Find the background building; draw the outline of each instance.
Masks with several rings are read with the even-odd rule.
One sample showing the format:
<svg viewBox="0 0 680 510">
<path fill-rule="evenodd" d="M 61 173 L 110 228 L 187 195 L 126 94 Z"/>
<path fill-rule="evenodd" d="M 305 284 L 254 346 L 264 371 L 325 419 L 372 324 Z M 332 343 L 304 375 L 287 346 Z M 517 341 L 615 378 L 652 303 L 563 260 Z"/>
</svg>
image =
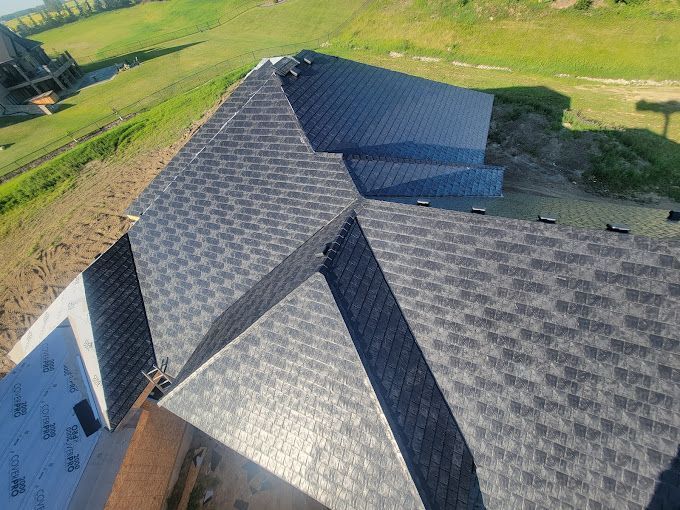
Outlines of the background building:
<svg viewBox="0 0 680 510">
<path fill-rule="evenodd" d="M 3 113 L 22 113 L 13 106 L 23 105 L 31 98 L 51 91 L 60 96 L 66 91 L 75 86 L 83 74 L 78 65 L 67 51 L 51 59 L 42 48 L 39 42 L 24 38 L 17 35 L 4 25 L 0 24 L 0 105 Z"/>
</svg>

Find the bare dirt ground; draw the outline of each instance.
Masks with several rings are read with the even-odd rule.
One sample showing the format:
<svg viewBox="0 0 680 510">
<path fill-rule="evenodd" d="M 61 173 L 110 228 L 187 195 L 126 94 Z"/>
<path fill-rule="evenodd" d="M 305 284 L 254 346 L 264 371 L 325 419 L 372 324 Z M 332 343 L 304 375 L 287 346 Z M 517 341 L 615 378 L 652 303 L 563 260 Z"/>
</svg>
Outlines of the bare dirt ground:
<svg viewBox="0 0 680 510">
<path fill-rule="evenodd" d="M 633 197 L 602 196 L 585 186 L 581 176 L 591 168 L 591 158 L 599 154 L 600 148 L 599 142 L 604 135 L 597 131 L 580 131 L 575 135 L 567 129 L 556 130 L 551 127 L 549 118 L 538 113 L 526 112 L 516 115 L 513 106 L 500 103 L 493 106 L 485 163 L 505 167 L 503 190 L 549 197 L 591 200 L 603 200 L 622 204 L 677 209 L 679 204 L 665 197 L 652 193 L 639 194 Z"/>
<path fill-rule="evenodd" d="M 140 154 L 130 159 L 107 162 L 96 161 L 89 164 L 79 177 L 75 187 L 45 207 L 0 241 L 0 258 L 3 262 L 3 270 L 0 274 L 0 377 L 13 367 L 6 354 L 26 330 L 62 290 L 100 254 L 115 242 L 132 225 L 124 212 L 132 201 L 166 165 L 204 121 L 213 113 L 214 109 L 193 125 L 175 144 L 160 150 Z"/>
</svg>

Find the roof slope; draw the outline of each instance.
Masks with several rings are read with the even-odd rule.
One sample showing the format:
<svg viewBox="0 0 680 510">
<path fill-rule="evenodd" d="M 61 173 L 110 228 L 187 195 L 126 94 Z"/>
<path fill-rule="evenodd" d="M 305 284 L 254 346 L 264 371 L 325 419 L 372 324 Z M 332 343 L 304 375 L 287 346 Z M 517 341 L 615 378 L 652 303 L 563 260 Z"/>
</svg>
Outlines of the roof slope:
<svg viewBox="0 0 680 510">
<path fill-rule="evenodd" d="M 248 77 L 233 91 L 226 102 L 205 122 L 172 159 L 169 163 L 154 179 L 149 185 L 135 200 L 128 209 L 128 213 L 134 216 L 141 216 L 160 194 L 180 175 L 182 171 L 193 164 L 195 159 L 206 146 L 218 140 L 222 129 L 243 106 L 260 88 L 271 76 L 271 68 L 265 65 L 252 71 Z"/>
<path fill-rule="evenodd" d="M 502 194 L 503 169 L 499 167 L 480 165 L 471 165 L 463 166 L 422 162 L 415 162 L 408 160 L 383 160 L 370 158 L 346 157 L 345 162 L 349 171 L 362 195 L 375 198 L 392 197 L 496 197 Z"/>
<path fill-rule="evenodd" d="M 179 374 L 176 382 L 181 381 L 241 334 L 263 315 L 321 268 L 325 259 L 326 246 L 333 242 L 346 219 L 354 211 L 346 210 L 327 225 L 316 233 L 237 300 L 216 319 Z"/>
<path fill-rule="evenodd" d="M 346 223 L 338 239 L 329 252 L 329 259 L 326 263 L 324 273 L 354 340 L 357 349 L 412 474 L 427 508 L 483 508 L 473 457 L 450 409 L 385 278 L 356 218 L 351 216 Z"/>
<path fill-rule="evenodd" d="M 473 452 L 485 502 L 489 507 L 520 506 L 524 503 L 553 507 L 567 504 L 583 509 L 590 503 L 616 508 L 645 505 L 650 501 L 657 476 L 674 457 L 680 436 L 680 413 L 676 404 L 680 390 L 680 274 L 679 243 L 668 242 L 446 211 L 367 201 L 358 214 L 359 222 Z"/>
<path fill-rule="evenodd" d="M 307 143 L 281 88 L 278 76 L 274 76 L 269 63 L 270 75 L 191 162 L 174 179 L 129 233 L 137 264 L 158 360 L 169 359 L 168 373 L 176 375 L 219 315 L 317 231 L 343 211 L 358 195 L 339 156 L 315 154 Z"/>
<path fill-rule="evenodd" d="M 422 508 L 418 495 L 356 352 L 350 336 L 326 283 L 320 274 L 316 274 L 268 312 L 263 317 L 171 392 L 162 402 L 163 406 L 310 495 L 323 504 L 333 508 Z"/>
<path fill-rule="evenodd" d="M 155 363 L 154 351 L 136 271 L 128 236 L 125 235 L 83 272 L 83 281 L 103 387 L 111 427 L 115 428 L 129 410 L 148 382 L 141 372 L 149 372 Z"/>
<path fill-rule="evenodd" d="M 428 80 L 385 69 L 305 50 L 297 58 L 300 62 L 298 78 L 287 74 L 283 79 L 283 87 L 313 148 L 318 151 L 371 156 L 385 156 L 452 163 L 479 164 L 483 163 L 493 99 L 491 95 Z M 311 59 L 313 65 L 304 64 L 304 58 Z"/>
<path fill-rule="evenodd" d="M 2 24 L 0 22 L 0 64 L 14 59 L 22 50 L 29 51 L 40 44 L 39 42 L 24 38 L 18 35 Z"/>
</svg>

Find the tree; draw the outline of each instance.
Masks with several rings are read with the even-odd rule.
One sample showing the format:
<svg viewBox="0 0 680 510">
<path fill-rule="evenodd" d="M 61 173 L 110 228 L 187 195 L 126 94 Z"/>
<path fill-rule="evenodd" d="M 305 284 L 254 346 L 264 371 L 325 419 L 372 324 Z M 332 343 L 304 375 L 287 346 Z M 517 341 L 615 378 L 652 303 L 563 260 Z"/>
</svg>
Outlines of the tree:
<svg viewBox="0 0 680 510">
<path fill-rule="evenodd" d="M 53 27 L 57 25 L 58 24 L 57 22 L 52 15 L 49 10 L 44 10 L 40 12 L 43 19 L 43 25 L 44 25 L 48 27 Z"/>
<path fill-rule="evenodd" d="M 106 10 L 106 6 L 104 4 L 102 0 L 93 0 L 93 11 L 98 12 Z"/>
<path fill-rule="evenodd" d="M 91 15 L 93 14 L 93 10 L 91 6 L 88 1 L 89 0 L 82 0 L 84 4 L 85 8 L 85 10 L 81 10 L 81 14 L 87 16 Z M 80 6 L 79 4 L 79 8 L 80 10 Z"/>
<path fill-rule="evenodd" d="M 69 4 L 64 3 L 62 6 L 65 11 L 67 12 L 68 16 L 68 20 L 71 21 L 75 20 L 76 16 L 69 6 L 67 5 Z"/>
<path fill-rule="evenodd" d="M 40 25 L 33 17 L 31 13 L 28 13 L 27 16 L 31 23 L 33 28 L 37 29 Z"/>
<path fill-rule="evenodd" d="M 73 1 L 75 5 L 78 10 L 78 15 L 81 16 L 85 16 L 88 14 L 87 13 L 84 9 L 84 7 L 77 1 L 79 0 L 73 0 Z"/>
<path fill-rule="evenodd" d="M 19 35 L 24 36 L 29 35 L 30 33 L 30 29 L 25 23 L 21 17 L 17 21 L 16 31 Z"/>
</svg>

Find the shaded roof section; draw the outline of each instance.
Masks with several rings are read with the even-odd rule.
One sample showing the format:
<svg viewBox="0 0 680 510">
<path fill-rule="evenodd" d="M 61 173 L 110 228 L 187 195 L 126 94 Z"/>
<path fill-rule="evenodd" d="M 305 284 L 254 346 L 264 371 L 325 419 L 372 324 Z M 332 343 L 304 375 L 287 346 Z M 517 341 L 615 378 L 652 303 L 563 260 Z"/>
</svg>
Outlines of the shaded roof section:
<svg viewBox="0 0 680 510">
<path fill-rule="evenodd" d="M 307 142 L 281 88 L 280 78 L 273 73 L 271 64 L 264 64 L 270 75 L 225 122 L 198 154 L 181 169 L 129 233 L 138 269 L 157 356 L 160 363 L 168 359 L 168 373 L 176 375 L 206 334 L 214 320 L 295 250 L 339 214 L 359 196 L 339 155 L 315 154 Z M 231 109 L 228 102 L 218 110 Z M 259 77 L 253 74 L 244 83 Z"/>
<path fill-rule="evenodd" d="M 352 336 L 355 345 L 404 457 L 427 508 L 484 508 L 475 469 L 474 460 L 459 427 L 385 278 L 356 218 L 351 216 L 346 223 L 338 239 L 333 245 L 323 271 Z"/>
<path fill-rule="evenodd" d="M 24 38 L 18 35 L 5 26 L 4 24 L 0 23 L 0 64 L 13 60 L 19 54 L 24 51 L 29 51 L 37 46 L 41 46 L 39 42 Z"/>
<path fill-rule="evenodd" d="M 478 165 L 462 166 L 421 162 L 415 162 L 408 160 L 385 160 L 368 157 L 345 157 L 345 163 L 359 190 L 364 196 L 377 198 L 392 197 L 447 197 L 498 196 L 502 194 L 503 171 L 501 167 Z"/>
<path fill-rule="evenodd" d="M 490 507 L 534 505 L 553 507 L 568 504 L 581 509 L 593 504 L 617 508 L 646 505 L 651 500 L 656 477 L 671 463 L 679 441 L 680 339 L 680 243 L 644 238 L 380 202 L 366 201 L 357 214 L 363 231 L 473 453 L 484 501 Z"/>
<path fill-rule="evenodd" d="M 145 388 L 148 381 L 141 372 L 149 372 L 155 363 L 153 346 L 128 236 L 124 235 L 83 272 L 84 289 L 93 333 L 94 342 L 102 378 L 102 383 L 111 427 L 115 428 Z"/>
<path fill-rule="evenodd" d="M 297 56 L 299 76 L 286 75 L 283 79 L 283 87 L 312 146 L 316 151 L 339 152 L 345 154 L 379 156 L 450 163 L 483 164 L 493 99 L 491 95 L 457 87 L 310 51 L 304 51 Z M 305 58 L 313 61 L 311 65 L 304 63 Z"/>
<path fill-rule="evenodd" d="M 341 509 L 370 508 L 423 508 L 418 495 L 343 321 L 323 276 L 317 273 L 290 294 L 162 400 L 163 406 L 329 507 Z"/>
</svg>

